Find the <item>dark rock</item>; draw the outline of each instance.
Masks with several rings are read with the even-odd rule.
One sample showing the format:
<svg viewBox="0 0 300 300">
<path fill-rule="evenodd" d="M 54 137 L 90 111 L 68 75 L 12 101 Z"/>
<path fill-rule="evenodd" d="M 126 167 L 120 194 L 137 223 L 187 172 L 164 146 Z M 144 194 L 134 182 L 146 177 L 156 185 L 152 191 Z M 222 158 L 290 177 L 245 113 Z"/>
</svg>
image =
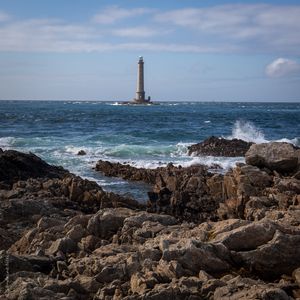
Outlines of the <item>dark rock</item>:
<svg viewBox="0 0 300 300">
<path fill-rule="evenodd" d="M 69 172 L 60 167 L 52 166 L 48 164 L 38 157 L 32 153 L 27 154 L 12 150 L 7 150 L 0 153 L 0 181 L 11 184 L 20 180 L 26 180 L 29 178 L 61 178 Z"/>
<path fill-rule="evenodd" d="M 86 155 L 87 153 L 83 150 L 79 150 L 81 151 L 78 151 L 77 155 L 82 156 Z"/>
<path fill-rule="evenodd" d="M 200 143 L 192 145 L 188 147 L 188 155 L 201 156 L 201 155 L 208 156 L 216 156 L 235 157 L 244 156 L 245 154 L 253 143 L 244 141 L 239 139 L 235 139 L 229 140 L 222 138 L 218 138 L 213 136 Z"/>
<path fill-rule="evenodd" d="M 133 167 L 127 164 L 115 163 L 114 163 L 107 161 L 99 160 L 96 165 L 95 169 L 98 171 L 102 172 L 105 176 L 112 177 L 118 177 L 122 178 L 126 180 L 137 181 L 142 181 L 146 183 L 153 184 L 155 183 L 156 176 L 159 171 L 160 168 L 152 170 L 153 169 L 137 168 Z"/>
</svg>

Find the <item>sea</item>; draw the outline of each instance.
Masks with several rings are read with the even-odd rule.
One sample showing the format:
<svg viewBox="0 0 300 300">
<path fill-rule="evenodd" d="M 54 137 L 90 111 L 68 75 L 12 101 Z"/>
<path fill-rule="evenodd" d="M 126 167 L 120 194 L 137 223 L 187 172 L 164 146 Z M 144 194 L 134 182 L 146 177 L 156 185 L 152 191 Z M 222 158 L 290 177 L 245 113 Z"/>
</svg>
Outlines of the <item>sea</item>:
<svg viewBox="0 0 300 300">
<path fill-rule="evenodd" d="M 244 157 L 229 158 L 221 157 L 193 157 L 187 155 L 187 147 L 192 144 L 198 143 L 211 136 L 223 137 L 227 139 L 237 138 L 257 143 L 276 141 L 288 142 L 300 147 L 300 103 L 191 102 L 162 102 L 158 105 L 138 106 L 127 106 L 112 102 L 84 101 L 0 101 L 0 146 L 3 150 L 10 149 L 26 152 L 32 152 L 51 164 L 59 165 L 84 178 L 95 181 L 105 190 L 133 197 L 140 201 L 146 201 L 148 186 L 142 183 L 129 182 L 116 178 L 108 178 L 93 169 L 98 160 L 126 163 L 136 167 L 153 168 L 166 165 L 171 162 L 175 165 L 189 166 L 195 164 L 204 164 L 210 167 L 216 164 L 222 166 L 215 172 L 225 172 L 239 162 L 244 162 Z M 84 150 L 87 154 L 83 156 L 77 156 L 78 150 Z"/>
</svg>

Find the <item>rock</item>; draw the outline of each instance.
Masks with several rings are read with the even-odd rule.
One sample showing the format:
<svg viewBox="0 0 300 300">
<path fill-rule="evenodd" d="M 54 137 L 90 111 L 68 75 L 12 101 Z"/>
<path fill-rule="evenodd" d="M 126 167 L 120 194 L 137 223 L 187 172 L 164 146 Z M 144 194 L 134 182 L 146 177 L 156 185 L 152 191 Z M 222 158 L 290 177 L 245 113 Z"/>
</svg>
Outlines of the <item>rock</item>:
<svg viewBox="0 0 300 300">
<path fill-rule="evenodd" d="M 283 233 L 277 230 L 272 240 L 256 249 L 249 251 L 239 252 L 236 254 L 234 254 L 234 258 L 238 264 L 241 264 L 250 269 L 260 275 L 262 278 L 273 279 L 282 275 L 283 274 L 290 274 L 294 271 L 295 267 L 300 265 L 300 233 L 294 235 L 290 234 Z"/>
<path fill-rule="evenodd" d="M 114 163 L 107 161 L 99 160 L 96 165 L 95 169 L 98 171 L 102 172 L 105 176 L 114 177 L 120 177 L 126 180 L 137 181 L 142 181 L 151 184 L 155 183 L 155 179 L 158 171 L 159 171 L 159 168 L 155 170 L 142 168 L 136 168 L 129 165 L 128 164 Z"/>
<path fill-rule="evenodd" d="M 112 237 L 123 225 L 124 220 L 129 216 L 134 214 L 134 211 L 124 208 L 117 208 L 115 209 L 105 209 L 101 210 L 90 219 L 87 226 L 87 229 L 89 233 L 101 238 L 108 239 L 112 238 Z"/>
<path fill-rule="evenodd" d="M 90 294 L 97 293 L 98 289 L 102 286 L 101 285 L 96 279 L 96 278 L 80 275 L 75 278 L 75 279 L 86 292 Z"/>
<path fill-rule="evenodd" d="M 281 300 L 289 300 L 290 298 L 286 293 L 286 292 L 279 288 L 271 284 L 266 284 L 263 282 L 250 279 L 246 278 L 242 278 L 238 276 L 227 282 L 227 285 L 219 287 L 215 290 L 213 297 L 214 300 L 238 300 L 242 299 L 253 300 L 259 299 L 266 300 L 272 299 Z"/>
<path fill-rule="evenodd" d="M 169 261 L 175 260 L 179 262 L 185 271 L 187 275 L 198 275 L 200 270 L 204 270 L 210 274 L 219 274 L 226 271 L 230 268 L 228 261 L 230 261 L 229 253 L 225 246 L 221 244 L 209 244 L 190 239 L 182 239 L 174 243 L 174 241 L 170 241 L 165 249 L 161 249 L 163 253 L 162 256 L 162 260 Z"/>
<path fill-rule="evenodd" d="M 188 147 L 188 154 L 195 156 L 214 156 L 237 157 L 244 156 L 245 154 L 253 143 L 247 142 L 239 139 L 235 139 L 229 140 L 222 138 L 218 138 L 213 136 L 200 143 L 192 145 Z"/>
<path fill-rule="evenodd" d="M 223 190 L 225 201 L 219 205 L 218 214 L 221 219 L 232 218 L 245 218 L 244 212 L 245 206 L 249 200 L 253 196 L 257 196 L 262 195 L 263 191 L 267 188 L 271 186 L 273 182 L 272 177 L 264 171 L 256 167 L 248 165 L 240 164 L 235 168 L 231 171 L 227 172 L 224 177 L 224 192 Z"/>
<path fill-rule="evenodd" d="M 66 236 L 73 240 L 73 241 L 78 242 L 86 235 L 86 230 L 79 224 L 72 228 L 67 232 Z"/>
<path fill-rule="evenodd" d="M 79 150 L 81 151 L 78 151 L 77 155 L 82 156 L 88 154 L 83 150 Z"/>
<path fill-rule="evenodd" d="M 67 171 L 60 167 L 51 166 L 32 153 L 27 154 L 12 150 L 7 150 L 0 153 L 0 180 L 6 183 L 11 184 L 20 180 L 25 180 L 29 178 L 61 178 L 67 174 Z"/>
<path fill-rule="evenodd" d="M 277 228 L 272 222 L 264 220 L 260 222 L 254 222 L 223 233 L 217 234 L 215 238 L 210 241 L 216 243 L 220 242 L 226 246 L 229 250 L 240 251 L 251 250 L 255 249 L 260 246 L 269 242 L 273 237 Z"/>
<path fill-rule="evenodd" d="M 10 276 L 16 273 L 21 271 L 34 272 L 41 272 L 47 274 L 49 274 L 53 266 L 52 261 L 48 257 L 34 256 L 19 256 L 13 255 L 4 251 L 0 251 L 0 270 L 2 270 L 0 277 L 0 283 L 5 279 L 7 272 L 7 266 Z"/>
<path fill-rule="evenodd" d="M 49 249 L 47 250 L 48 254 L 53 255 L 60 251 L 64 253 L 71 253 L 76 251 L 77 250 L 77 246 L 75 242 L 70 238 L 69 237 L 65 237 L 63 238 L 58 239 L 54 242 L 53 242 Z"/>
<path fill-rule="evenodd" d="M 300 180 L 299 180 L 295 178 L 282 178 L 284 179 L 280 179 L 276 182 L 275 183 L 276 187 L 280 192 L 284 192 L 288 191 L 289 192 L 293 192 L 296 194 L 300 194 Z"/>
<path fill-rule="evenodd" d="M 300 266 L 299 268 L 295 269 L 292 274 L 293 278 L 294 278 L 296 283 L 297 283 L 300 289 Z"/>
<path fill-rule="evenodd" d="M 297 148 L 291 144 L 279 142 L 268 143 L 256 144 L 252 145 L 248 151 L 245 156 L 246 162 L 247 164 L 256 166 L 260 168 L 266 168 L 280 172 L 287 172 L 289 173 L 295 171 L 299 163 L 298 160 Z"/>
</svg>

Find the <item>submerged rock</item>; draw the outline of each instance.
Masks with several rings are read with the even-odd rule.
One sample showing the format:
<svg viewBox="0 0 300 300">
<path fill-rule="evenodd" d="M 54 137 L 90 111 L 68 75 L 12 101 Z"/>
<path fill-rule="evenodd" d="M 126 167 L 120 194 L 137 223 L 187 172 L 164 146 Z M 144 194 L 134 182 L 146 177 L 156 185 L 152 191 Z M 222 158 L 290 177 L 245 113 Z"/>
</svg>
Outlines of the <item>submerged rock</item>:
<svg viewBox="0 0 300 300">
<path fill-rule="evenodd" d="M 253 143 L 244 141 L 239 139 L 235 139 L 229 140 L 212 136 L 200 143 L 192 145 L 188 147 L 188 154 L 190 155 L 199 156 L 203 155 L 204 156 L 214 156 L 233 157 L 237 157 L 244 156 L 245 154 Z"/>
</svg>

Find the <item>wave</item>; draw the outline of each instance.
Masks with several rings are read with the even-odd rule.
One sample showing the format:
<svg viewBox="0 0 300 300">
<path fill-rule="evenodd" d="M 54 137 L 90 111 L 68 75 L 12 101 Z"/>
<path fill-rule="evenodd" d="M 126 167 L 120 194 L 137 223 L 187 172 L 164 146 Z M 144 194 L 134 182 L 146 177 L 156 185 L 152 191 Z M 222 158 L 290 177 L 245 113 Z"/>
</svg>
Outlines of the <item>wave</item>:
<svg viewBox="0 0 300 300">
<path fill-rule="evenodd" d="M 262 130 L 256 127 L 252 122 L 240 120 L 237 120 L 234 125 L 232 130 L 232 134 L 224 138 L 229 139 L 234 139 L 234 138 L 243 140 L 249 142 L 259 143 L 278 142 L 285 142 L 290 143 L 296 146 L 300 146 L 300 137 L 296 137 L 292 139 L 284 138 L 279 139 L 275 140 L 270 140 L 266 139 L 264 134 Z"/>
<path fill-rule="evenodd" d="M 234 138 L 243 140 L 248 142 L 261 143 L 268 142 L 265 138 L 264 133 L 259 129 L 251 122 L 247 121 L 239 120 L 235 122 L 235 123 L 232 130 L 232 134 L 226 138 L 229 139 L 234 139 Z"/>
<path fill-rule="evenodd" d="M 0 138 L 0 148 L 7 149 L 5 148 L 9 148 L 11 147 L 15 144 L 16 140 L 14 137 L 4 137 Z"/>
</svg>

